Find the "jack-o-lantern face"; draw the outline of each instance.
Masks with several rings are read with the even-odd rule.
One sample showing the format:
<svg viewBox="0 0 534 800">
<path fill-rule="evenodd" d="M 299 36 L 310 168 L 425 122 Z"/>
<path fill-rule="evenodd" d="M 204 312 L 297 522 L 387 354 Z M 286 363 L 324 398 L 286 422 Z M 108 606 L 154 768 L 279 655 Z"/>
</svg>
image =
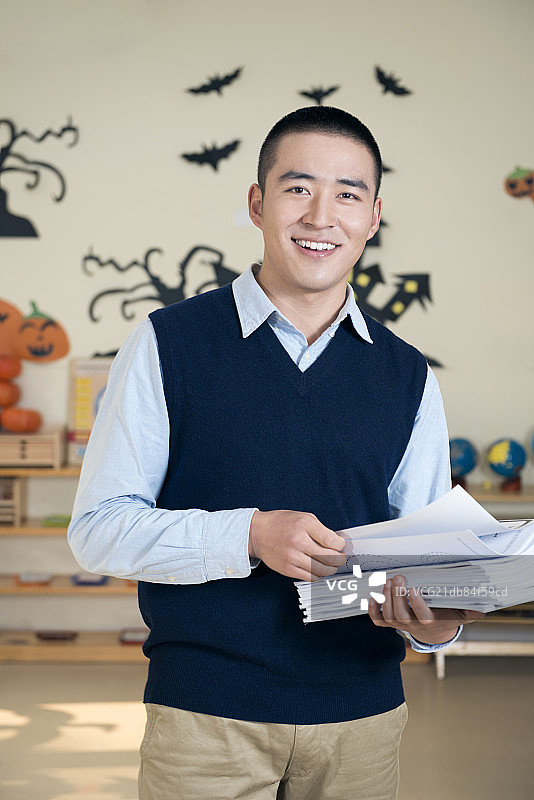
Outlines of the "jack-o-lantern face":
<svg viewBox="0 0 534 800">
<path fill-rule="evenodd" d="M 58 322 L 38 311 L 36 305 L 32 302 L 33 313 L 23 319 L 19 327 L 15 345 L 16 353 L 19 358 L 32 361 L 47 362 L 59 359 L 68 353 L 70 346 L 66 332 Z"/>
<path fill-rule="evenodd" d="M 23 315 L 16 307 L 4 300 L 0 300 L 0 355 L 6 355 L 10 356 L 15 355 L 15 341 L 18 331 L 23 320 Z"/>
<path fill-rule="evenodd" d="M 505 181 L 505 189 L 507 193 L 515 197 L 519 197 L 534 196 L 534 171 L 517 167 L 514 173 L 510 174 Z"/>
</svg>

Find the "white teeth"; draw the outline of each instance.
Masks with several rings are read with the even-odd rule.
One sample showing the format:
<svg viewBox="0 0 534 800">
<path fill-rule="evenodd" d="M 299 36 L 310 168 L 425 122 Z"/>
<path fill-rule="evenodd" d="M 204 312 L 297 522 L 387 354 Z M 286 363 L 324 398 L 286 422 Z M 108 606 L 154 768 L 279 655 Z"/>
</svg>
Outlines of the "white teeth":
<svg viewBox="0 0 534 800">
<path fill-rule="evenodd" d="M 295 240 L 298 245 L 304 248 L 315 250 L 331 250 L 335 249 L 336 245 L 330 243 L 324 242 L 312 242 L 305 240 Z"/>
</svg>

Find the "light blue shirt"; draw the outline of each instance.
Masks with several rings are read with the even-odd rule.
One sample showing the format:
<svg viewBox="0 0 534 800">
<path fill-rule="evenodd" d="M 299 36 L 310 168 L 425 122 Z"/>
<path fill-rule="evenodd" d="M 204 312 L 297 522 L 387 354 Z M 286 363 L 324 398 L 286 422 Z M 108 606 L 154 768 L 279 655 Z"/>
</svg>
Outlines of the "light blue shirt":
<svg viewBox="0 0 534 800">
<path fill-rule="evenodd" d="M 83 568 L 94 573 L 150 582 L 189 584 L 224 578 L 248 577 L 253 567 L 248 554 L 249 526 L 255 507 L 210 512 L 200 509 L 169 510 L 155 507 L 165 477 L 168 463 L 169 425 L 156 339 L 151 322 L 148 318 L 131 332 L 112 364 L 107 387 L 85 454 L 68 537 L 73 553 Z M 440 391 L 434 373 L 428 368 L 426 384 L 409 443 L 388 490 L 392 516 L 403 516 L 428 504 L 450 490 L 450 474 L 448 434 Z M 302 371 L 308 368 L 326 348 L 342 320 L 349 317 L 357 333 L 372 346 L 367 326 L 348 285 L 346 301 L 337 318 L 313 344 L 280 313 L 261 289 L 254 276 L 260 267 L 254 264 L 233 282 L 232 287 L 243 336 L 248 336 L 267 320 L 287 352 Z M 416 649 L 429 652 L 442 646 L 415 644 Z M 175 346 L 187 349 L 187 342 L 177 342 Z"/>
</svg>

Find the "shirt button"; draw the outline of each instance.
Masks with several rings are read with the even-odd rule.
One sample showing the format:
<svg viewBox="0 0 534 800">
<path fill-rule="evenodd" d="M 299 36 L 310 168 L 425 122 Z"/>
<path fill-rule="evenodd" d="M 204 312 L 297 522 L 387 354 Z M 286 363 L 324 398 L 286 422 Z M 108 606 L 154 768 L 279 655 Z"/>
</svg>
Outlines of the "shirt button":
<svg viewBox="0 0 534 800">
<path fill-rule="evenodd" d="M 178 582 L 177 581 L 177 578 L 174 576 L 168 576 L 168 578 L 169 582 L 174 583 Z"/>
<path fill-rule="evenodd" d="M 310 356 L 309 352 L 306 352 L 304 357 L 307 361 L 310 357 Z"/>
<path fill-rule="evenodd" d="M 228 567 L 225 570 L 225 574 L 229 576 L 234 575 L 234 571 L 232 568 Z"/>
</svg>

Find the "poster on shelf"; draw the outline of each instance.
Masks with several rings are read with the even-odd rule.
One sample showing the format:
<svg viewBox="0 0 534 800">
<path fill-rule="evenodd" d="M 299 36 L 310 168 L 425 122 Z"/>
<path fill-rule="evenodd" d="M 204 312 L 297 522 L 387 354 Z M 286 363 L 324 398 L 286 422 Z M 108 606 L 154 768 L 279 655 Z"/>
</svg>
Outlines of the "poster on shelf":
<svg viewBox="0 0 534 800">
<path fill-rule="evenodd" d="M 107 384 L 109 371 L 113 358 L 109 357 L 97 357 L 99 358 L 73 359 L 70 364 L 68 410 L 68 434 L 67 459 L 69 465 L 78 465 L 82 462 L 89 436 Z"/>
</svg>

